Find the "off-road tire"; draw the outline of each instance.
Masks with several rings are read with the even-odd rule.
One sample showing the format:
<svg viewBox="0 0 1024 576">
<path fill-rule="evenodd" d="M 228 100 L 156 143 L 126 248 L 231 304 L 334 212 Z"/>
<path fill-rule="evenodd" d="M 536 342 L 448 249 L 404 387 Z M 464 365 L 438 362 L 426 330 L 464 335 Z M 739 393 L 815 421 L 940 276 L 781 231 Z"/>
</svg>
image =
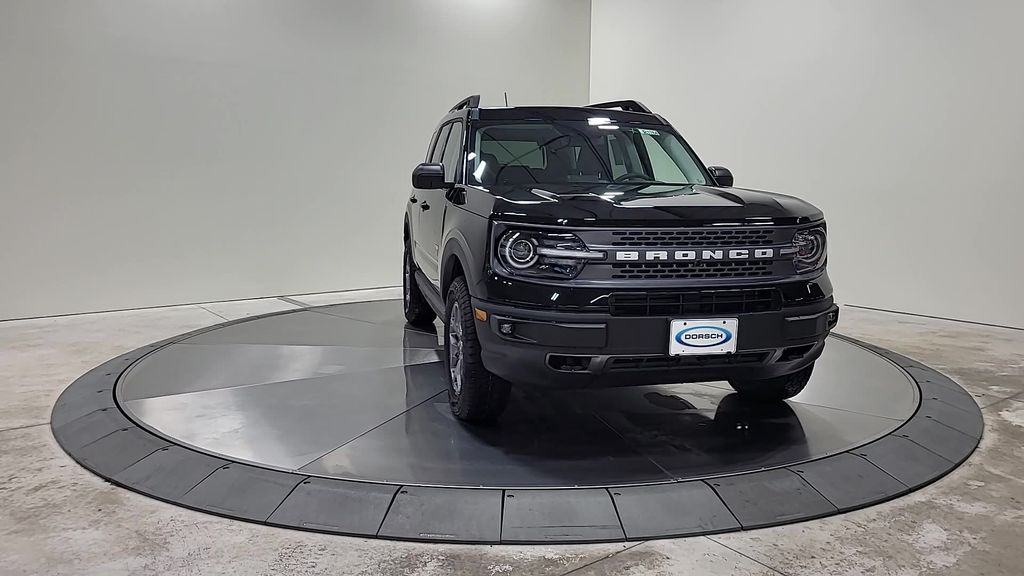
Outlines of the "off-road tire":
<svg viewBox="0 0 1024 576">
<path fill-rule="evenodd" d="M 814 367 L 814 362 L 806 367 L 794 373 L 767 379 L 747 380 L 730 380 L 729 383 L 743 398 L 765 403 L 778 402 L 791 398 L 801 392 L 808 383 Z"/>
<path fill-rule="evenodd" d="M 476 330 L 476 326 L 468 286 L 463 277 L 457 277 L 452 282 L 447 293 L 445 312 L 445 365 L 447 370 L 449 403 L 454 416 L 462 421 L 478 423 L 490 423 L 496 420 L 504 410 L 508 402 L 510 389 L 509 383 L 487 371 L 481 359 L 481 349 Z M 457 383 L 455 370 L 459 370 L 459 382 Z M 453 347 L 460 351 L 453 357 Z M 461 349 L 456 345 L 461 341 Z M 453 362 L 457 365 L 453 371 Z M 457 332 L 457 339 L 452 337 Z"/>
<path fill-rule="evenodd" d="M 436 314 L 424 297 L 416 281 L 415 273 L 416 268 L 412 258 L 410 243 L 407 239 L 404 246 L 403 265 L 403 305 L 405 318 L 410 325 L 421 327 L 432 327 Z"/>
</svg>

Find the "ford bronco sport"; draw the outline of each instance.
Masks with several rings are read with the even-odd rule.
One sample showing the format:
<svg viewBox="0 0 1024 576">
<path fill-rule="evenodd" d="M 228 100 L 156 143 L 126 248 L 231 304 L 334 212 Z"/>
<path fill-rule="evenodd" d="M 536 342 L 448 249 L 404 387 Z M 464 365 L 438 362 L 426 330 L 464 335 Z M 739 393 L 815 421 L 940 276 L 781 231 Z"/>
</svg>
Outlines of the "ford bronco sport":
<svg viewBox="0 0 1024 576">
<path fill-rule="evenodd" d="M 578 107 L 479 107 L 479 96 L 470 96 L 451 109 L 434 132 L 424 162 L 415 168 L 404 223 L 404 313 L 410 325 L 425 326 L 442 317 L 450 404 L 455 417 L 468 421 L 489 421 L 499 416 L 508 401 L 510 386 L 591 387 L 727 380 L 741 396 L 776 403 L 802 391 L 838 317 L 826 268 L 826 228 L 822 213 L 814 206 L 789 196 L 733 187 L 733 176 L 725 167 L 706 167 L 667 121 L 638 102 L 629 100 Z"/>
</svg>

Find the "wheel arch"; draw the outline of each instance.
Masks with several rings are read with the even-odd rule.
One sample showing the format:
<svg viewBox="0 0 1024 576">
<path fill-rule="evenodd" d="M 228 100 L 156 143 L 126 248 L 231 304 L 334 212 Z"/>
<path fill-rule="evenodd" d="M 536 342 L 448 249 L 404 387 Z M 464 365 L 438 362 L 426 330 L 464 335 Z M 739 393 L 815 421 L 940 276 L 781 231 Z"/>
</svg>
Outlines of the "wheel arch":
<svg viewBox="0 0 1024 576">
<path fill-rule="evenodd" d="M 440 291 L 443 298 L 455 277 L 465 276 L 468 286 L 472 288 L 477 280 L 477 269 L 471 256 L 472 252 L 468 249 L 464 239 L 459 235 L 453 235 L 445 244 L 441 263 L 440 276 Z"/>
</svg>

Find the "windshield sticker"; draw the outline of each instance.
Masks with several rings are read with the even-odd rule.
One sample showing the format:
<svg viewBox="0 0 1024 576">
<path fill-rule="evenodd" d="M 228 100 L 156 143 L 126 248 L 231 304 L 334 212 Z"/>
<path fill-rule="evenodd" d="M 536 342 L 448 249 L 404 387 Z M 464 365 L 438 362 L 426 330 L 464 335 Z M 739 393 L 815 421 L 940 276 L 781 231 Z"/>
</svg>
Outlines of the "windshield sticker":
<svg viewBox="0 0 1024 576">
<path fill-rule="evenodd" d="M 660 132 L 657 130 L 641 128 L 638 129 L 640 133 L 649 135 L 654 136 L 659 136 Z"/>
</svg>

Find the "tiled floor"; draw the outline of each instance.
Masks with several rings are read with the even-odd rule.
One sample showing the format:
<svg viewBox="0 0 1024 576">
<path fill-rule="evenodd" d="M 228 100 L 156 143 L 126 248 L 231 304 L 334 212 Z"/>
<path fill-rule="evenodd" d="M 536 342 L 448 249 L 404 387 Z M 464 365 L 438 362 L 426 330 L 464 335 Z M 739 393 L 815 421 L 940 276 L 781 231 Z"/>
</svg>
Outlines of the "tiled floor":
<svg viewBox="0 0 1024 576">
<path fill-rule="evenodd" d="M 980 448 L 964 466 L 928 488 L 883 505 L 817 521 L 727 535 L 623 544 L 564 546 L 444 546 L 357 539 L 278 529 L 234 521 L 178 508 L 109 485 L 77 466 L 56 446 L 48 426 L 50 407 L 63 388 L 81 373 L 115 355 L 149 342 L 225 320 L 297 307 L 295 302 L 316 305 L 400 296 L 396 289 L 263 299 L 0 323 L 0 552 L 0 574 L 240 574 L 566 574 L 965 574 L 1018 575 L 1024 562 L 1024 378 L 1024 332 L 844 307 L 839 331 L 895 350 L 938 368 L 962 383 L 982 405 L 987 427 Z"/>
</svg>

